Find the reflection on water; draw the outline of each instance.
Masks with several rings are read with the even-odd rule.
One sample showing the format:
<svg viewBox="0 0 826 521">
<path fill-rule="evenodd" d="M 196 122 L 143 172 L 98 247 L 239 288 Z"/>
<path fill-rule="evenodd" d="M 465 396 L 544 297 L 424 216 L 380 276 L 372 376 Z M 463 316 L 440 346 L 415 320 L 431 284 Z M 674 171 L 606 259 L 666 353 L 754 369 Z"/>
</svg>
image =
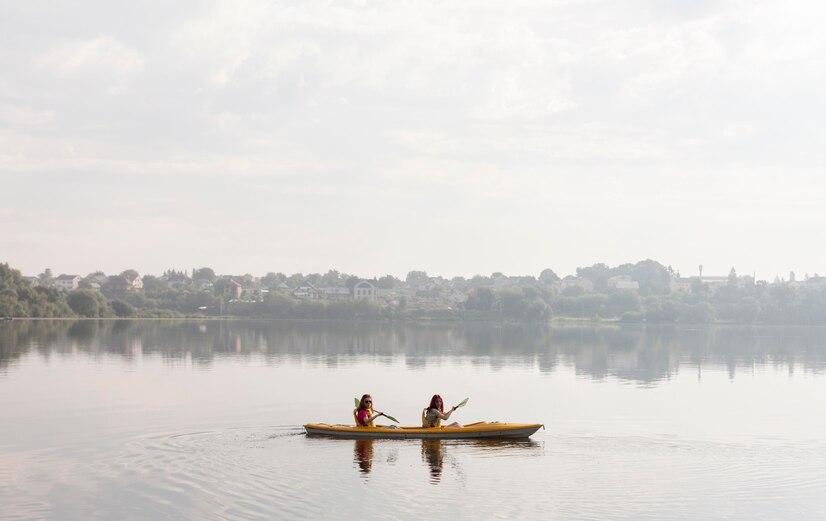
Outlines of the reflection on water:
<svg viewBox="0 0 826 521">
<path fill-rule="evenodd" d="M 354 453 L 354 460 L 357 464 L 362 474 L 369 474 L 373 463 L 373 445 L 376 440 L 370 439 L 361 439 L 355 440 Z"/>
<path fill-rule="evenodd" d="M 723 366 L 734 379 L 738 370 L 751 371 L 755 365 L 782 366 L 793 372 L 796 367 L 819 373 L 826 367 L 826 330 L 818 328 L 795 328 L 699 326 L 625 326 L 609 325 L 573 327 L 467 324 L 403 324 L 338 322 L 196 321 L 17 321 L 0 324 L 0 375 L 25 353 L 36 352 L 45 357 L 70 352 L 83 352 L 93 356 L 117 354 L 125 360 L 135 360 L 146 354 L 156 354 L 169 361 L 190 360 L 195 364 L 208 365 L 220 358 L 259 355 L 274 364 L 293 360 L 333 368 L 369 358 L 383 365 L 402 359 L 408 369 L 423 369 L 429 361 L 450 358 L 462 358 L 494 368 L 534 366 L 547 373 L 561 364 L 574 367 L 578 373 L 598 378 L 609 376 L 651 383 L 675 375 L 682 363 L 697 367 L 700 375 L 705 366 Z"/>
<path fill-rule="evenodd" d="M 431 483 L 438 483 L 441 477 L 444 465 L 444 440 L 421 440 L 421 446 L 422 460 L 429 469 L 431 478 L 430 479 Z M 374 457 L 374 445 L 377 441 L 373 439 L 359 439 L 354 441 L 354 462 L 358 468 L 359 472 L 366 476 L 370 473 L 373 467 Z"/>
<path fill-rule="evenodd" d="M 528 439 L 522 440 L 473 439 L 469 440 L 443 440 L 433 439 L 411 440 L 386 440 L 368 439 L 346 440 L 326 438 L 323 443 L 336 444 L 353 443 L 353 463 L 359 473 L 366 478 L 374 468 L 376 460 L 394 466 L 398 458 L 398 450 L 407 451 L 411 446 L 420 444 L 421 460 L 429 474 L 429 483 L 440 484 L 446 465 L 457 479 L 464 477 L 460 459 L 469 455 L 476 457 L 492 457 L 515 458 L 543 456 L 543 443 Z M 377 444 L 386 450 L 377 459 L 376 452 Z"/>
<path fill-rule="evenodd" d="M 811 328 L 646 327 L 642 326 L 556 327 L 521 326 L 187 321 L 16 321 L 0 324 L 0 519 L 357 519 L 418 518 L 426 504 L 428 518 L 486 517 L 496 519 L 825 519 L 826 421 L 818 413 L 823 398 L 826 330 Z M 372 389 L 403 423 L 417 424 L 424 399 L 437 388 L 454 397 L 473 397 L 458 419 L 464 423 L 479 420 L 541 421 L 549 426 L 528 440 L 344 440 L 305 436 L 301 424 L 310 421 L 350 422 L 353 394 Z"/>
<path fill-rule="evenodd" d="M 426 440 L 422 439 L 422 453 L 423 461 L 428 465 L 430 472 L 430 482 L 436 484 L 440 481 L 444 465 L 444 444 L 442 440 Z"/>
</svg>

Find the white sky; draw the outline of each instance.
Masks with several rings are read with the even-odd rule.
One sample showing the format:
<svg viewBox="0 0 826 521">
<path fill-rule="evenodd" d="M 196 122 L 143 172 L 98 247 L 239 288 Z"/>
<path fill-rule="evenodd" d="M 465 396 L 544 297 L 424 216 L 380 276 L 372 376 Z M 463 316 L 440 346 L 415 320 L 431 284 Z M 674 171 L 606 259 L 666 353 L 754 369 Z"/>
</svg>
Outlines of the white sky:
<svg viewBox="0 0 826 521">
<path fill-rule="evenodd" d="M 127 268 L 149 273 L 211 265 L 218 273 L 323 272 L 330 268 L 366 276 L 426 269 L 432 275 L 535 274 L 549 266 L 561 275 L 600 261 L 612 265 L 652 258 L 690 275 L 703 263 L 705 274 L 757 273 L 758 279 L 826 271 L 822 241 L 826 224 L 826 30 L 826 3 L 811 1 L 484 1 L 146 1 L 140 2 L 29 0 L 0 2 L 0 260 L 33 275 L 50 266 L 57 273 L 119 272 Z"/>
</svg>

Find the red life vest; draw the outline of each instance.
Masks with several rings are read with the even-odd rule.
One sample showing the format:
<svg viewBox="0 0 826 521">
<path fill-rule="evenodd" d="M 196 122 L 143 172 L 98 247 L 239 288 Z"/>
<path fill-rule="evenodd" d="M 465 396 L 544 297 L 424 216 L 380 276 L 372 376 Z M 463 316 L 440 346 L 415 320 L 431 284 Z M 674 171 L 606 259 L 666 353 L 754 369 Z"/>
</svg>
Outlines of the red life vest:
<svg viewBox="0 0 826 521">
<path fill-rule="evenodd" d="M 375 427 L 374 423 L 372 420 L 365 424 L 359 417 L 361 411 L 365 411 L 362 414 L 364 420 L 370 418 L 374 415 L 372 408 L 369 408 L 361 410 L 357 408 L 353 412 L 356 425 L 362 427 Z"/>
</svg>

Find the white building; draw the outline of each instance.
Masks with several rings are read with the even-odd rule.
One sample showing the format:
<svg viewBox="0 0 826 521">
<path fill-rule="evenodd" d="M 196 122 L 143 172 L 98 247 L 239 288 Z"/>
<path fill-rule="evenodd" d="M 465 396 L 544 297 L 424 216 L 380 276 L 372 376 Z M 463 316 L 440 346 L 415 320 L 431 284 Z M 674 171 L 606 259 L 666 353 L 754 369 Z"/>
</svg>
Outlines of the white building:
<svg viewBox="0 0 826 521">
<path fill-rule="evenodd" d="M 355 285 L 353 289 L 353 298 L 356 300 L 375 300 L 377 295 L 377 291 L 375 286 L 368 281 L 362 280 Z"/>
<path fill-rule="evenodd" d="M 672 292 L 678 291 L 683 292 L 690 292 L 691 290 L 693 281 L 698 279 L 695 277 L 675 277 L 670 280 L 669 284 Z"/>
<path fill-rule="evenodd" d="M 698 279 L 713 292 L 729 284 L 729 276 L 702 276 Z M 740 286 L 739 278 L 736 286 Z"/>
<path fill-rule="evenodd" d="M 731 283 L 728 276 L 693 276 L 685 278 L 672 278 L 669 284 L 672 291 L 677 291 L 690 292 L 694 284 L 698 282 L 702 284 L 712 292 L 715 292 L 721 288 L 727 286 Z M 735 284 L 738 288 L 747 285 L 747 280 L 751 280 L 751 276 L 744 276 L 742 277 L 737 277 Z"/>
<path fill-rule="evenodd" d="M 609 278 L 607 282 L 608 287 L 613 289 L 620 290 L 630 290 L 639 291 L 639 283 L 627 275 L 619 275 Z"/>
<path fill-rule="evenodd" d="M 341 300 L 346 299 L 351 299 L 351 293 L 348 287 L 340 287 L 334 286 L 332 287 L 326 287 L 322 288 L 323 295 L 325 299 L 337 299 Z"/>
<path fill-rule="evenodd" d="M 240 299 L 243 294 L 244 290 L 243 285 L 236 281 L 231 278 L 224 284 L 223 292 L 225 297 L 231 300 L 236 300 Z"/>
<path fill-rule="evenodd" d="M 306 299 L 319 299 L 321 296 L 321 292 L 310 282 L 305 280 L 293 291 L 293 295 L 295 298 Z"/>
<path fill-rule="evenodd" d="M 81 277 L 77 275 L 70 275 L 62 274 L 53 280 L 53 284 L 55 288 L 66 291 L 70 291 L 78 289 Z"/>
<path fill-rule="evenodd" d="M 592 292 L 594 288 L 593 282 L 589 279 L 585 278 L 581 278 L 573 276 L 567 276 L 560 281 L 560 290 L 563 291 L 571 287 L 578 287 L 582 288 L 584 292 Z"/>
</svg>

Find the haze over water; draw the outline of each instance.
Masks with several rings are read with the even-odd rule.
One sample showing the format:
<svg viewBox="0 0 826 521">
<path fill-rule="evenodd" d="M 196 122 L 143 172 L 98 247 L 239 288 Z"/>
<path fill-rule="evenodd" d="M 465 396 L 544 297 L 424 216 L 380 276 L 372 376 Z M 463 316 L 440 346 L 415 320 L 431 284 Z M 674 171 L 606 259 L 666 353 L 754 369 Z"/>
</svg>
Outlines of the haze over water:
<svg viewBox="0 0 826 521">
<path fill-rule="evenodd" d="M 818 329 L 749 328 L 553 327 L 469 325 L 408 325 L 287 322 L 15 321 L 0 326 L 0 519 L 131 519 L 414 518 L 425 504 L 435 518 L 471 513 L 493 518 L 600 519 L 794 519 L 826 516 L 826 503 L 821 493 L 826 482 L 826 423 L 819 413 L 826 384 L 826 331 Z M 350 422 L 353 396 L 372 392 L 378 408 L 412 425 L 433 392 L 442 393 L 450 405 L 470 396 L 470 403 L 454 415 L 461 422 L 491 420 L 544 423 L 547 427 L 525 442 L 355 441 L 305 437 L 301 425 L 310 421 Z"/>
</svg>

